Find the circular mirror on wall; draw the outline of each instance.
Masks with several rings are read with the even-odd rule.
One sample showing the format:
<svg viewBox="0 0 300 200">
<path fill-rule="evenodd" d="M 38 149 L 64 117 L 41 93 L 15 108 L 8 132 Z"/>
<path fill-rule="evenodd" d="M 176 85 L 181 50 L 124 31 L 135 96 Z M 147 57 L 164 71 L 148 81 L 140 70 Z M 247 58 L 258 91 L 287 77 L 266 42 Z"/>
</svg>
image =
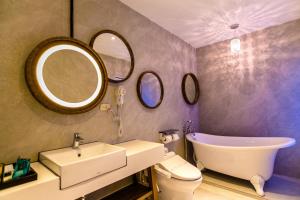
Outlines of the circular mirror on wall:
<svg viewBox="0 0 300 200">
<path fill-rule="evenodd" d="M 26 81 L 33 96 L 44 106 L 56 112 L 73 114 L 85 112 L 92 109 L 101 101 L 105 94 L 108 80 L 106 70 L 103 63 L 100 58 L 94 50 L 84 43 L 75 39 L 64 37 L 57 37 L 45 40 L 36 46 L 29 56 L 26 62 Z"/>
<path fill-rule="evenodd" d="M 192 105 L 196 104 L 199 98 L 200 93 L 198 81 L 196 77 L 193 73 L 186 73 L 183 78 L 181 87 L 183 96 L 186 103 Z"/>
<path fill-rule="evenodd" d="M 98 54 L 102 59 L 107 70 L 108 76 L 110 82 L 117 83 L 122 82 L 128 79 L 131 75 L 133 71 L 134 67 L 134 58 L 133 53 L 129 44 L 121 35 L 114 31 L 110 30 L 104 30 L 97 33 L 93 36 L 91 40 L 90 45 Z"/>
<path fill-rule="evenodd" d="M 137 94 L 140 101 L 145 107 L 152 109 L 157 108 L 161 103 L 163 99 L 164 93 L 163 83 L 162 82 L 160 78 L 155 72 L 151 71 L 145 71 L 139 76 L 137 84 Z"/>
</svg>

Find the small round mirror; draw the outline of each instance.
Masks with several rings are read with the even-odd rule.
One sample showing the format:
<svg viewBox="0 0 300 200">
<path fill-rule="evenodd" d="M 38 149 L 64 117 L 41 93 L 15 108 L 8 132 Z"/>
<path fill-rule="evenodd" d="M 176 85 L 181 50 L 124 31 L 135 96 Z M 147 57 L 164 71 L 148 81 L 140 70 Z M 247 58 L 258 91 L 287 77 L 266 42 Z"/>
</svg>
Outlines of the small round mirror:
<svg viewBox="0 0 300 200">
<path fill-rule="evenodd" d="M 32 51 L 26 62 L 26 80 L 31 92 L 36 99 L 46 107 L 55 111 L 63 113 L 79 113 L 87 111 L 96 106 L 101 100 L 105 93 L 107 85 L 107 76 L 105 68 L 99 56 L 87 45 L 77 40 L 70 38 L 60 37 L 58 38 L 51 38 L 42 42 Z"/>
<path fill-rule="evenodd" d="M 187 73 L 189 74 L 185 74 L 182 81 L 182 87 L 181 85 L 182 91 L 182 92 L 184 99 L 186 103 L 192 105 L 196 104 L 199 98 L 199 94 L 200 94 L 198 81 L 196 77 L 193 73 Z"/>
<path fill-rule="evenodd" d="M 138 79 L 137 87 L 137 91 L 138 97 L 142 104 L 146 107 L 152 109 L 157 108 L 161 103 L 163 99 L 164 94 L 164 90 L 162 82 L 160 78 L 155 72 L 151 71 L 146 71 L 141 74 Z"/>
<path fill-rule="evenodd" d="M 133 71 L 134 67 L 134 57 L 131 49 L 129 44 L 121 35 L 114 31 L 110 30 L 104 30 L 97 33 L 93 36 L 91 40 L 90 45 L 98 54 L 102 59 L 104 63 L 107 70 L 109 81 L 115 83 L 121 82 L 127 80 L 131 75 Z"/>
</svg>

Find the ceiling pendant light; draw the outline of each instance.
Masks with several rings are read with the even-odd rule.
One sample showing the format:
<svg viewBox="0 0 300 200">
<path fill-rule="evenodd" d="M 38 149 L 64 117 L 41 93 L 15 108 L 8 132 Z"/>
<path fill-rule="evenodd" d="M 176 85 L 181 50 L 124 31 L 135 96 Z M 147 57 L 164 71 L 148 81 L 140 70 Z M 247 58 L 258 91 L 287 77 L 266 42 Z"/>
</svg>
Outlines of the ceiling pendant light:
<svg viewBox="0 0 300 200">
<path fill-rule="evenodd" d="M 230 44 L 231 52 L 234 53 L 239 53 L 240 49 L 240 40 L 237 36 L 236 31 L 239 26 L 239 24 L 232 24 L 231 26 L 230 24 L 230 29 L 234 30 L 234 35 L 235 35 L 233 39 L 231 39 Z"/>
</svg>

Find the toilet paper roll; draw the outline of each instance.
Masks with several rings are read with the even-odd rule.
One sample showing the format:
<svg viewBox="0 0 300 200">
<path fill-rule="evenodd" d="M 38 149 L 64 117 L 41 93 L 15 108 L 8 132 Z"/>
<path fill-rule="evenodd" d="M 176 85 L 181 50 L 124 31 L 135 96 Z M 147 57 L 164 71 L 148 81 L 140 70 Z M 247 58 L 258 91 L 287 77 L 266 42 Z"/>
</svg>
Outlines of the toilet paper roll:
<svg viewBox="0 0 300 200">
<path fill-rule="evenodd" d="M 178 134 L 172 134 L 172 140 L 175 141 L 179 140 L 180 138 Z"/>
<path fill-rule="evenodd" d="M 172 142 L 173 139 L 171 135 L 165 135 L 161 137 L 161 140 L 163 144 L 167 144 L 171 142 Z"/>
</svg>

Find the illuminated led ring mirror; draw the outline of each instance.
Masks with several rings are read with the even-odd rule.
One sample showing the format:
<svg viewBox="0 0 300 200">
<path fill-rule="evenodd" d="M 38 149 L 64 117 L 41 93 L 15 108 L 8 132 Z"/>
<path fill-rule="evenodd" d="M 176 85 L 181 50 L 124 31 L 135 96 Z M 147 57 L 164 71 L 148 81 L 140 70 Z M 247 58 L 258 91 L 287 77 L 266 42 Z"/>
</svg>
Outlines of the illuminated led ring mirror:
<svg viewBox="0 0 300 200">
<path fill-rule="evenodd" d="M 73 114 L 85 112 L 90 110 L 96 106 L 101 101 L 105 94 L 107 87 L 107 72 L 101 59 L 94 50 L 84 43 L 76 39 L 65 37 L 58 37 L 48 39 L 42 42 L 35 47 L 29 56 L 26 62 L 25 74 L 27 84 L 33 96 L 44 106 L 54 111 L 62 113 Z"/>
<path fill-rule="evenodd" d="M 107 70 L 109 82 L 116 83 L 122 82 L 128 79 L 131 75 L 133 71 L 134 67 L 134 56 L 131 48 L 129 44 L 124 37 L 123 37 L 118 33 L 114 31 L 110 30 L 103 30 L 98 32 L 92 37 L 90 42 L 90 46 L 96 51 L 103 61 Z"/>
<path fill-rule="evenodd" d="M 137 84 L 137 94 L 140 101 L 145 107 L 152 109 L 157 108 L 162 102 L 164 94 L 164 90 L 162 81 L 160 77 L 155 72 L 151 71 L 145 71 L 139 76 Z"/>
<path fill-rule="evenodd" d="M 188 73 L 184 75 L 181 86 L 183 97 L 184 99 L 187 104 L 192 105 L 196 104 L 199 98 L 200 93 L 198 81 L 196 77 L 193 73 Z"/>
</svg>

